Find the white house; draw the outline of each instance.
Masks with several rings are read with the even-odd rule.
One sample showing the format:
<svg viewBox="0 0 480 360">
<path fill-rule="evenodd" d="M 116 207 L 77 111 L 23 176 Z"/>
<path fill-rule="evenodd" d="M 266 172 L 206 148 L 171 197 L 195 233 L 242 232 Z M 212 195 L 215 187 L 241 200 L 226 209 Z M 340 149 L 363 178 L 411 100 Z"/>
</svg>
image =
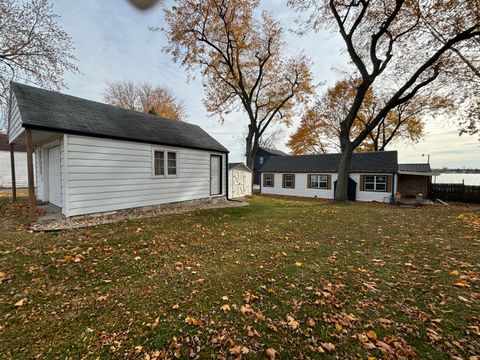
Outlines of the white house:
<svg viewBox="0 0 480 360">
<path fill-rule="evenodd" d="M 12 185 L 11 167 L 10 156 L 10 150 L 8 142 L 8 138 L 6 134 L 0 134 L 0 188 L 10 188 Z M 14 149 L 15 176 L 16 182 L 17 187 L 27 187 L 27 170 L 25 146 L 20 146 Z"/>
<path fill-rule="evenodd" d="M 228 150 L 196 125 L 165 119 L 152 115 L 122 109 L 108 105 L 16 83 L 11 83 L 11 108 L 9 126 L 9 143 L 26 144 L 28 154 L 29 147 L 34 149 L 36 157 L 36 197 L 59 207 L 65 217 L 108 212 L 123 209 L 226 196 L 227 192 L 227 176 Z"/>
<path fill-rule="evenodd" d="M 229 173 L 228 180 L 229 178 L 228 195 L 229 198 L 237 198 L 247 196 L 252 194 L 252 171 L 243 163 L 229 163 Z"/>
<path fill-rule="evenodd" d="M 333 199 L 338 175 L 338 166 L 340 159 L 340 154 L 325 154 L 323 155 L 279 156 L 271 157 L 260 170 L 261 174 L 261 194 L 271 194 Z M 392 151 L 354 153 L 351 163 L 348 190 L 348 196 L 349 200 L 388 202 L 397 190 L 398 173 L 397 151 Z"/>
</svg>

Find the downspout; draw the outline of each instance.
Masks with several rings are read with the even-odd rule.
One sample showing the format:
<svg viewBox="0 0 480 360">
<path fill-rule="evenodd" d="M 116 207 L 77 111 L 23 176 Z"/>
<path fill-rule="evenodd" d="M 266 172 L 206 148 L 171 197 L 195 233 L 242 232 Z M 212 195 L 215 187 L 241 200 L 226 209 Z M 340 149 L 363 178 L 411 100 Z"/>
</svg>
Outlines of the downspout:
<svg viewBox="0 0 480 360">
<path fill-rule="evenodd" d="M 229 190 L 229 175 L 228 177 L 229 169 L 228 153 L 226 153 L 226 167 L 225 165 L 226 171 L 226 196 L 227 202 L 229 199 L 229 194 L 228 196 Z"/>
</svg>

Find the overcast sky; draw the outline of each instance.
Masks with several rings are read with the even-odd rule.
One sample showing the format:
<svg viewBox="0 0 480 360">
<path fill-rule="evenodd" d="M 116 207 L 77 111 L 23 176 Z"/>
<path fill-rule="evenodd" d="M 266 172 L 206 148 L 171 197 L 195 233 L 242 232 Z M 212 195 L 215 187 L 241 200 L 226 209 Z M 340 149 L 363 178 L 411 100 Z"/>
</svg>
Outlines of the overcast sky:
<svg viewBox="0 0 480 360">
<path fill-rule="evenodd" d="M 92 100 L 103 101 L 103 91 L 106 81 L 125 80 L 140 82 L 148 82 L 168 87 L 185 102 L 188 115 L 187 121 L 201 126 L 231 151 L 230 161 L 244 161 L 244 136 L 247 123 L 247 116 L 241 112 L 230 115 L 222 125 L 217 116 L 210 116 L 202 104 L 204 94 L 200 75 L 189 79 L 188 75 L 180 65 L 174 64 L 169 55 L 161 52 L 167 40 L 162 33 L 148 31 L 148 26 L 164 26 L 164 21 L 159 7 L 144 12 L 134 9 L 127 0 L 84 0 L 80 1 L 62 0 L 53 0 L 55 10 L 61 17 L 58 21 L 72 38 L 76 48 L 75 55 L 78 59 L 79 74 L 66 74 L 67 87 L 63 92 Z M 404 162 L 418 162 L 427 161 L 421 154 L 430 154 L 433 167 L 480 167 L 480 143 L 476 137 L 459 136 L 454 122 L 436 121 L 427 124 L 425 139 L 417 144 L 395 144 L 389 148 L 399 150 L 399 161 Z M 331 86 L 339 76 L 333 69 L 347 66 L 347 57 L 342 53 L 343 43 L 336 34 L 325 31 L 301 37 L 292 32 L 286 31 L 287 53 L 296 54 L 303 51 L 310 57 L 313 63 L 312 69 L 316 82 L 324 82 Z M 261 0 L 261 8 L 272 12 L 285 28 L 295 28 L 296 13 L 285 5 L 286 0 Z M 298 118 L 290 129 L 285 129 L 284 139 L 276 146 L 285 151 L 290 151 L 285 145 L 290 133 L 294 131 L 298 123 Z"/>
</svg>

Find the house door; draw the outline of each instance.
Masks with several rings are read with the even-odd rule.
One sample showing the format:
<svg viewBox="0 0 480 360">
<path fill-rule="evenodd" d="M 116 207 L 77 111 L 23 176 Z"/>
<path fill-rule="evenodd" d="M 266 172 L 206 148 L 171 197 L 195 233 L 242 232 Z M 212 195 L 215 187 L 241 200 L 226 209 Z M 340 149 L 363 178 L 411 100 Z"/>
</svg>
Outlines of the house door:
<svg viewBox="0 0 480 360">
<path fill-rule="evenodd" d="M 55 146 L 48 149 L 48 172 L 47 170 L 48 178 L 48 201 L 52 204 L 60 207 L 62 206 L 61 193 L 61 184 L 60 161 L 60 146 Z"/>
<path fill-rule="evenodd" d="M 221 194 L 221 156 L 215 155 L 211 155 L 210 170 L 210 194 L 213 195 L 217 195 Z"/>
</svg>

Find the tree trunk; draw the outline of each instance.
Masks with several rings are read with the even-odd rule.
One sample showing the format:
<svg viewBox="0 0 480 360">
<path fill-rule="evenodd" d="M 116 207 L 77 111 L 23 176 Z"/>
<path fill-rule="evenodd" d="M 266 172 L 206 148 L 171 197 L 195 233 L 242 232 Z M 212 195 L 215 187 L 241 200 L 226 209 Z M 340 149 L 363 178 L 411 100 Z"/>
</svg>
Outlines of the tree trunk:
<svg viewBox="0 0 480 360">
<path fill-rule="evenodd" d="M 339 164 L 337 184 L 335 192 L 335 200 L 340 201 L 344 201 L 348 200 L 347 196 L 348 184 L 350 165 L 352 157 L 353 151 L 353 147 L 349 139 L 348 134 L 342 131 L 340 135 L 341 141 L 341 146 L 342 150 Z"/>
<path fill-rule="evenodd" d="M 252 154 L 252 150 L 254 139 L 254 131 L 252 126 L 251 123 L 248 127 L 248 133 L 246 139 L 246 150 L 245 154 L 246 158 L 246 166 L 253 170 L 254 160 L 255 154 Z"/>
</svg>

